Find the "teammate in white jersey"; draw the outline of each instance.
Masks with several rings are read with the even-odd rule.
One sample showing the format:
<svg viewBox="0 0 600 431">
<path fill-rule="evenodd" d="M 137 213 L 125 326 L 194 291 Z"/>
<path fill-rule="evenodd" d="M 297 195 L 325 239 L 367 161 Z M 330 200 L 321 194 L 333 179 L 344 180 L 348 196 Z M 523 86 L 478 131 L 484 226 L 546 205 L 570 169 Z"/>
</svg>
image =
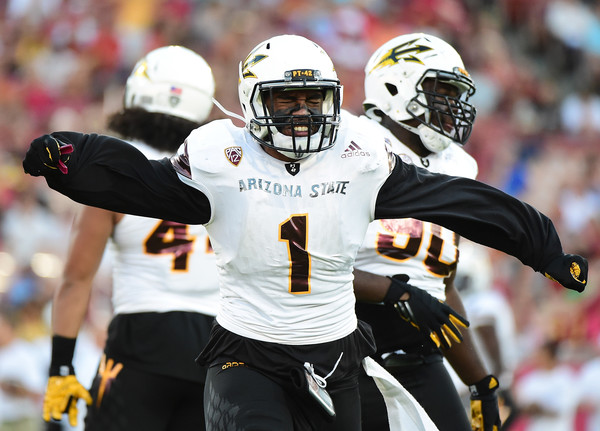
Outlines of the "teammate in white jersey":
<svg viewBox="0 0 600 431">
<path fill-rule="evenodd" d="M 494 188 L 470 179 L 435 174 L 405 163 L 385 146 L 385 138 L 368 122 L 351 116 L 340 122 L 341 87 L 330 58 L 317 44 L 300 36 L 282 34 L 260 43 L 240 65 L 239 95 L 247 127 L 237 127 L 229 120 L 217 120 L 193 131 L 172 159 L 150 160 L 126 142 L 107 136 L 60 131 L 33 140 L 23 162 L 25 173 L 45 176 L 49 186 L 76 201 L 116 211 L 206 225 L 215 252 L 221 287 L 220 307 L 209 343 L 197 359 L 200 364 L 209 366 L 204 398 L 207 430 L 360 430 L 359 368 L 376 349 L 370 328 L 356 319 L 352 271 L 355 257 L 371 220 L 404 217 L 414 217 L 443 225 L 474 240 L 517 256 L 522 262 L 557 279 L 568 288 L 583 291 L 587 280 L 587 261 L 580 256 L 564 254 L 552 222 L 534 208 Z M 450 329 L 459 318 L 441 302 L 433 301 L 431 326 L 437 331 L 444 324 Z M 408 301 L 424 296 L 407 288 Z M 66 175 L 54 168 L 62 165 Z"/>
<path fill-rule="evenodd" d="M 513 309 L 507 298 L 499 290 L 494 287 L 494 277 L 491 257 L 488 249 L 463 239 L 460 245 L 460 258 L 458 264 L 454 283 L 463 301 L 466 314 L 469 316 L 470 328 L 473 336 L 473 340 L 487 369 L 497 376 L 500 384 L 498 391 L 498 398 L 503 428 L 507 430 L 518 417 L 518 410 L 512 393 L 515 370 L 518 364 L 519 352 L 519 346 Z M 454 374 L 453 379 L 459 393 L 464 400 L 469 398 L 469 388 Z"/>
<path fill-rule="evenodd" d="M 364 107 L 366 114 L 382 131 L 390 142 L 392 151 L 405 162 L 434 172 L 475 179 L 478 170 L 476 161 L 461 148 L 469 137 L 475 117 L 475 109 L 468 101 L 475 92 L 475 86 L 465 69 L 461 57 L 451 45 L 436 36 L 420 33 L 400 35 L 388 41 L 375 51 L 365 66 L 365 98 Z M 431 339 L 428 333 L 420 330 L 399 317 L 393 306 L 396 301 L 392 297 L 389 304 L 357 302 L 357 316 L 372 326 L 378 350 L 374 358 L 402 383 L 423 407 L 441 431 L 468 431 L 471 427 L 459 395 L 444 365 L 440 346 L 460 377 L 467 385 L 486 387 L 485 396 L 478 394 L 476 398 L 485 408 L 472 409 L 472 424 L 481 423 L 481 431 L 492 431 L 492 427 L 500 425 L 497 400 L 494 393 L 498 386 L 496 380 L 484 366 L 474 346 L 468 330 L 463 331 L 464 342 L 450 347 L 451 339 Z M 374 282 L 365 272 L 390 277 L 401 274 L 413 285 L 426 291 L 464 315 L 464 307 L 453 283 L 458 257 L 458 237 L 454 232 L 436 224 L 415 219 L 376 220 L 370 224 L 363 244 L 356 258 L 356 274 L 356 288 L 359 295 L 362 282 Z M 360 381 L 363 409 L 374 413 L 363 416 L 363 430 L 387 430 L 388 426 L 383 401 L 369 378 Z M 493 387 L 486 388 L 493 379 Z"/>
<path fill-rule="evenodd" d="M 218 305 L 218 282 L 214 256 L 205 227 L 118 213 L 93 207 L 81 207 L 74 223 L 70 248 L 62 282 L 54 297 L 52 326 L 53 342 L 50 377 L 44 403 L 44 419 L 60 419 L 70 396 L 82 397 L 90 404 L 85 421 L 86 430 L 145 430 L 166 431 L 199 430 L 204 428 L 202 409 L 206 368 L 201 368 L 193 361 L 206 344 Z M 126 83 L 123 109 L 110 117 L 108 127 L 127 139 L 149 158 L 159 158 L 173 155 L 184 138 L 207 119 L 211 111 L 215 85 L 211 69 L 201 56 L 182 46 L 167 46 L 153 50 L 136 64 Z M 71 363 L 77 336 L 87 311 L 94 277 L 108 243 L 111 250 L 113 271 L 112 302 L 114 315 L 108 329 L 108 338 L 90 394 L 77 382 Z M 69 411 L 71 423 L 76 419 L 76 403 L 72 402 Z"/>
</svg>

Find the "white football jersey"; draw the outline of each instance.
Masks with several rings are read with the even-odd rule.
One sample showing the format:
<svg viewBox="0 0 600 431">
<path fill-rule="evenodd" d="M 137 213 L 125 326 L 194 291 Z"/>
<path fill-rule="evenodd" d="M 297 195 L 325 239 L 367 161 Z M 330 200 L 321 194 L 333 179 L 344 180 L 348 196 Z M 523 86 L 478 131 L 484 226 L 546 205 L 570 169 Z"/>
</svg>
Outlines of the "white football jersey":
<svg viewBox="0 0 600 431">
<path fill-rule="evenodd" d="M 435 224 L 414 219 L 396 219 L 392 220 L 377 220 L 370 224 L 363 244 L 357 255 L 355 268 L 384 276 L 391 276 L 401 273 L 410 276 L 410 283 L 425 290 L 438 299 L 445 300 L 445 288 L 444 279 L 450 275 L 455 268 L 458 257 L 456 235 L 450 230 Z M 478 170 L 476 161 L 459 146 L 453 143 L 444 151 L 421 158 L 391 134 L 389 130 L 374 121 L 361 117 L 373 123 L 389 141 L 393 152 L 399 155 L 405 163 L 410 163 L 433 172 L 462 177 L 475 178 Z"/>
<path fill-rule="evenodd" d="M 218 279 L 214 253 L 211 246 L 206 229 L 201 225 L 186 225 L 179 223 L 125 214 L 114 229 L 109 246 L 112 253 L 113 281 L 113 293 L 112 300 L 115 314 L 147 312 L 189 311 L 216 316 L 219 300 Z M 145 144 L 133 144 L 148 157 L 158 159 L 172 155 L 158 152 Z"/>
<path fill-rule="evenodd" d="M 206 225 L 214 247 L 221 279 L 221 307 L 216 319 L 223 327 L 239 335 L 254 339 L 291 345 L 314 344 L 340 339 L 356 329 L 352 269 L 356 253 L 363 240 L 367 226 L 374 218 L 374 210 L 378 191 L 390 173 L 393 161 L 382 136 L 370 126 L 358 127 L 355 121 L 343 120 L 335 146 L 294 163 L 284 162 L 267 155 L 246 130 L 235 126 L 228 120 L 219 120 L 195 130 L 179 150 L 179 158 L 188 159 L 191 177 L 179 174 L 182 181 L 202 191 L 210 201 L 212 218 Z"/>
<path fill-rule="evenodd" d="M 471 331 L 474 335 L 474 340 L 476 344 L 487 369 L 493 369 L 493 363 L 487 351 L 483 346 L 483 341 L 479 339 L 475 330 L 482 326 L 493 326 L 501 348 L 499 353 L 506 373 L 499 377 L 503 386 L 509 386 L 512 382 L 513 373 L 518 363 L 518 343 L 513 311 L 510 304 L 500 292 L 491 289 L 461 294 L 466 313 L 469 317 Z"/>
</svg>

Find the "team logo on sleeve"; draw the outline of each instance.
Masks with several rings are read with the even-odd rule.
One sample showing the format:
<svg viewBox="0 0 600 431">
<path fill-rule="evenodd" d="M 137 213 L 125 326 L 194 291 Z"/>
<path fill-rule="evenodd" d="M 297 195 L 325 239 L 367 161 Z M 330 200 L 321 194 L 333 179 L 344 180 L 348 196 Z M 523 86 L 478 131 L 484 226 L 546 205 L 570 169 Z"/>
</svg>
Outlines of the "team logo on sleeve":
<svg viewBox="0 0 600 431">
<path fill-rule="evenodd" d="M 236 166 L 238 166 L 241 161 L 243 153 L 242 148 L 238 146 L 233 146 L 235 147 L 229 147 L 224 149 L 225 155 L 226 157 L 229 162 Z"/>
</svg>

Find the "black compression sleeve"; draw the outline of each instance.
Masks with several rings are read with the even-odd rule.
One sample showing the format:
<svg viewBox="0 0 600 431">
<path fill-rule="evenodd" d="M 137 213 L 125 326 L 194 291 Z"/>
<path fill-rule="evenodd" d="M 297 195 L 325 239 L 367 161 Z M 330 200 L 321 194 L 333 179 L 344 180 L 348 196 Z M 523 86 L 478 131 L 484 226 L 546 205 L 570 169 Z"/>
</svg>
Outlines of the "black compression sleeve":
<svg viewBox="0 0 600 431">
<path fill-rule="evenodd" d="M 166 158 L 162 160 L 149 160 L 138 150 L 127 142 L 103 135 L 68 132 L 58 132 L 51 134 L 64 143 L 74 145 L 74 150 L 68 163 L 69 171 L 67 175 L 54 175 L 45 177 L 50 187 L 80 203 L 118 212 L 174 221 L 189 224 L 201 224 L 209 221 L 211 211 L 208 199 L 202 192 L 180 181 L 170 161 Z"/>
<path fill-rule="evenodd" d="M 377 219 L 410 217 L 432 222 L 445 227 L 473 241 L 499 250 L 516 257 L 523 263 L 538 271 L 542 270 L 551 261 L 562 254 L 562 247 L 557 233 L 551 220 L 531 206 L 499 190 L 481 182 L 465 178 L 432 173 L 424 169 L 403 163 L 400 158 L 396 156 L 396 166 L 380 190 L 377 199 L 375 213 Z"/>
</svg>

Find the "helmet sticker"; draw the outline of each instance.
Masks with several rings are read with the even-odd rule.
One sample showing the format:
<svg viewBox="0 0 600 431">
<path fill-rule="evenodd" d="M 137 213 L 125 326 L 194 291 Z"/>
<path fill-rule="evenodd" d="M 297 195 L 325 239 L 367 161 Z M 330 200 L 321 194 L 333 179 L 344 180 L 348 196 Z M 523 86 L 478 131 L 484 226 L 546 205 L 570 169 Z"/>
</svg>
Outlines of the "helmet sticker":
<svg viewBox="0 0 600 431">
<path fill-rule="evenodd" d="M 257 78 L 255 74 L 252 71 L 248 70 L 248 68 L 258 63 L 268 57 L 269 56 L 263 55 L 256 55 L 251 59 L 247 58 L 242 67 L 243 77 L 246 78 Z"/>
<path fill-rule="evenodd" d="M 465 76 L 470 78 L 470 74 L 464 68 L 460 67 L 454 67 L 453 70 L 455 73 L 459 73 Z"/>
<path fill-rule="evenodd" d="M 133 73 L 134 76 L 143 77 L 150 79 L 147 73 L 148 68 L 148 64 L 146 59 L 143 59 L 140 63 L 139 65 Z"/>
<path fill-rule="evenodd" d="M 418 39 L 415 39 L 395 47 L 394 47 L 387 51 L 375 65 L 369 73 L 379 68 L 392 65 L 397 63 L 401 60 L 419 63 L 420 64 L 424 63 L 413 54 L 420 54 L 432 50 L 431 47 L 420 45 L 410 46 Z"/>
<path fill-rule="evenodd" d="M 310 80 L 315 80 L 320 78 L 320 72 L 310 69 L 298 69 L 296 70 L 286 71 L 284 75 L 286 79 L 288 78 L 293 81 L 309 79 Z"/>
</svg>

